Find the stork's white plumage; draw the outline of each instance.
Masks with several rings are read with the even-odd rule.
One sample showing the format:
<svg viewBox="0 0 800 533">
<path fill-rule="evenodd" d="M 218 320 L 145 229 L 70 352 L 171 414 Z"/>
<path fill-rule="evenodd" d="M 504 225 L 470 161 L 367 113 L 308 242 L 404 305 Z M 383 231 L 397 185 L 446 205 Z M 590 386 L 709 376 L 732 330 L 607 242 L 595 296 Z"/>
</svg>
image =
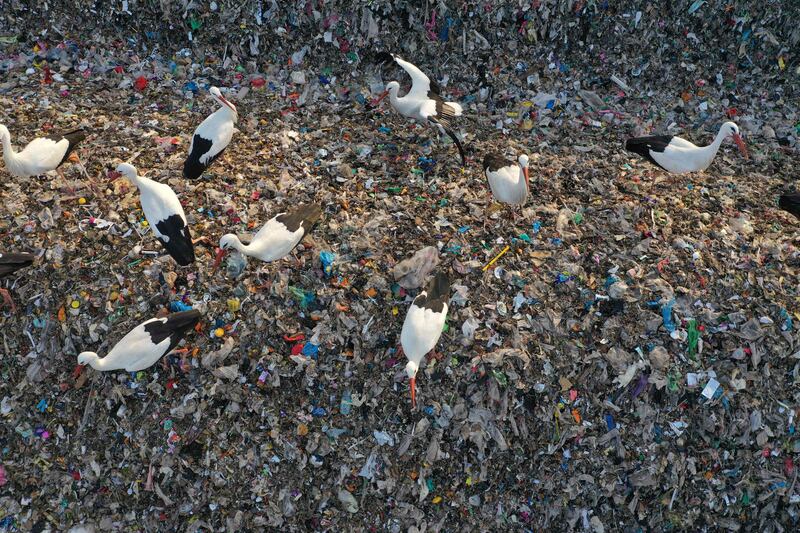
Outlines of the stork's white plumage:
<svg viewBox="0 0 800 533">
<path fill-rule="evenodd" d="M 709 167 L 713 160 L 723 141 L 730 138 L 735 142 L 744 156 L 748 158 L 747 149 L 741 137 L 738 126 L 732 122 L 725 122 L 721 127 L 713 142 L 708 146 L 700 147 L 682 138 L 668 135 L 650 136 L 627 139 L 625 149 L 631 152 L 639 154 L 668 172 L 678 174 L 702 171 Z"/>
<path fill-rule="evenodd" d="M 294 211 L 287 213 L 281 213 L 271 219 L 258 231 L 248 245 L 243 244 L 235 234 L 227 234 L 222 236 L 213 268 L 218 268 L 224 254 L 228 250 L 234 249 L 246 255 L 268 262 L 276 261 L 288 255 L 311 229 L 321 215 L 321 206 L 317 204 L 299 205 Z"/>
<path fill-rule="evenodd" d="M 457 146 L 463 165 L 465 158 L 462 146 L 458 138 L 452 130 L 451 120 L 463 114 L 462 106 L 455 102 L 445 102 L 439 93 L 441 88 L 431 82 L 430 78 L 414 65 L 393 54 L 382 52 L 377 55 L 377 61 L 384 64 L 394 62 L 405 70 L 412 79 L 412 86 L 405 96 L 399 97 L 400 84 L 396 81 L 391 81 L 386 85 L 385 92 L 379 97 L 378 102 L 389 96 L 392 107 L 399 113 L 408 118 L 424 124 L 432 124 L 442 133 L 446 133 Z"/>
<path fill-rule="evenodd" d="M 409 379 L 412 406 L 416 406 L 416 375 L 423 357 L 434 349 L 442 333 L 448 310 L 450 283 L 446 273 L 438 273 L 431 281 L 427 288 L 416 297 L 409 309 L 402 327 L 400 340 L 402 349 L 408 360 L 405 369 Z"/>
<path fill-rule="evenodd" d="M 188 265 L 194 261 L 195 257 L 192 239 L 185 214 L 182 206 L 176 194 L 169 186 L 139 175 L 135 167 L 126 163 L 121 163 L 116 170 L 129 180 L 139 189 L 142 208 L 149 225 L 155 235 L 163 245 L 167 251 L 179 265 L 184 266 Z"/>
<path fill-rule="evenodd" d="M 7 171 L 14 177 L 28 177 L 37 176 L 57 169 L 67 159 L 78 144 L 85 139 L 85 133 L 81 128 L 62 134 L 33 139 L 19 152 L 15 152 L 11 144 L 10 133 L 5 125 L 0 124 L 0 142 L 2 142 L 4 160 Z"/>
<path fill-rule="evenodd" d="M 528 168 L 529 160 L 528 156 L 523 154 L 518 157 L 518 164 L 509 162 L 502 155 L 491 153 L 484 156 L 483 167 L 493 196 L 499 202 L 512 205 L 525 205 L 529 191 L 529 172 Z"/>
<path fill-rule="evenodd" d="M 77 360 L 80 365 L 91 365 L 95 370 L 107 371 L 123 369 L 130 372 L 134 372 L 146 369 L 154 364 L 162 357 L 175 348 L 188 331 L 196 325 L 202 315 L 196 310 L 189 310 L 170 314 L 163 318 L 153 318 L 142 323 L 132 330 L 119 341 L 104 358 L 99 358 L 97 353 L 88 351 L 80 353 Z"/>
<path fill-rule="evenodd" d="M 484 157 L 483 164 L 484 171 L 488 181 L 491 195 L 499 202 L 513 206 L 518 206 L 521 210 L 527 199 L 529 192 L 529 157 L 525 154 L 519 155 L 518 164 L 510 162 L 501 155 L 496 153 L 489 153 Z M 487 207 L 490 201 L 487 196 Z M 486 218 L 483 226 L 486 227 Z M 514 217 L 516 223 L 516 213 Z"/>
<path fill-rule="evenodd" d="M 201 176 L 214 160 L 218 158 L 229 144 L 232 138 L 238 118 L 238 114 L 235 106 L 223 96 L 217 87 L 211 87 L 209 91 L 212 96 L 222 107 L 207 117 L 197 128 L 194 133 L 189 149 L 189 155 L 184 163 L 183 176 L 189 179 L 195 179 Z"/>
</svg>

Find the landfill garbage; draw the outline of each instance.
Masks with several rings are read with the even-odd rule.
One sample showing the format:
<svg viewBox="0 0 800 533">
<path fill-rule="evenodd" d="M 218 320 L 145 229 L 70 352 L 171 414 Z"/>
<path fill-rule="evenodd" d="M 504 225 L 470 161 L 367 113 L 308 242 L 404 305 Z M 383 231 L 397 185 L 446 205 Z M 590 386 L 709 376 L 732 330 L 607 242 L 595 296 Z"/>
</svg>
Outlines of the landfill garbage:
<svg viewBox="0 0 800 533">
<path fill-rule="evenodd" d="M 0 162 L 2 247 L 35 256 L 34 264 L 2 280 L 18 308 L 3 307 L 0 399 L 0 531 L 242 531 L 287 530 L 490 531 L 794 531 L 800 516 L 799 454 L 798 241 L 794 216 L 778 209 L 778 197 L 797 188 L 800 6 L 797 2 L 568 2 L 478 3 L 210 1 L 106 2 L 84 9 L 64 0 L 41 2 L 4 2 L 0 32 L 0 121 L 12 131 L 14 145 L 80 126 L 90 132 L 63 173 L 17 181 Z M 463 169 L 448 138 L 410 124 L 384 106 L 371 106 L 392 76 L 370 63 L 374 52 L 387 48 L 414 62 L 465 112 L 457 127 L 468 161 Z M 436 357 L 423 365 L 425 391 L 415 411 L 410 408 L 399 338 L 404 313 L 435 270 L 454 270 L 450 307 Z M 74 364 L 83 350 L 104 354 L 141 321 L 196 308 L 204 317 L 180 346 L 145 371 L 100 373 Z M 266 220 L 290 206 L 313 202 L 324 206 L 325 220 L 284 260 L 266 264 L 230 253 L 223 272 L 211 273 L 216 244 L 224 233 L 254 234 Z M 196 241 L 196 265 L 179 269 L 155 242 L 134 188 L 112 174 L 119 161 L 133 164 L 176 191 Z M 726 143 L 705 172 L 671 176 L 623 148 L 626 138 L 662 133 L 706 143 L 726 121 L 736 122 L 751 153 L 747 161 Z M 180 177 L 194 130 L 213 109 L 206 94 L 216 85 L 238 109 L 237 133 L 205 177 L 190 181 Z M 485 204 L 487 182 L 479 163 L 490 150 L 510 158 L 529 153 L 531 194 L 516 222 Z"/>
</svg>

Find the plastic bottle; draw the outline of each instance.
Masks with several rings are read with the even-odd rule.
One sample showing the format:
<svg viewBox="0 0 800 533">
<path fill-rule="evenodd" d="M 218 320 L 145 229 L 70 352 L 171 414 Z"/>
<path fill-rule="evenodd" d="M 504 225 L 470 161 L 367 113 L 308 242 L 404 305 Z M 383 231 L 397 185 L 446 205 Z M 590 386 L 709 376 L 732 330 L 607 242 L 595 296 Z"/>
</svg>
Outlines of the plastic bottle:
<svg viewBox="0 0 800 533">
<path fill-rule="evenodd" d="M 237 278 L 241 275 L 247 265 L 247 261 L 245 256 L 234 249 L 229 255 L 226 264 L 226 273 L 228 277 Z"/>
</svg>

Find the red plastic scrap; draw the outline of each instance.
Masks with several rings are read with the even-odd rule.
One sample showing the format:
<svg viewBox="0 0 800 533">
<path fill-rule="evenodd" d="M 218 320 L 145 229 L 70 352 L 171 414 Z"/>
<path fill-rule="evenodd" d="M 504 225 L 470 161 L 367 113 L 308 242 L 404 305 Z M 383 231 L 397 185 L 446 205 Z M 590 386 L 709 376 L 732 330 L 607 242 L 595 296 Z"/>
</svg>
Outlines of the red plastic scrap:
<svg viewBox="0 0 800 533">
<path fill-rule="evenodd" d="M 142 91 L 147 87 L 148 83 L 147 79 L 143 76 L 139 76 L 135 81 L 134 86 L 136 90 L 141 91 Z"/>
</svg>

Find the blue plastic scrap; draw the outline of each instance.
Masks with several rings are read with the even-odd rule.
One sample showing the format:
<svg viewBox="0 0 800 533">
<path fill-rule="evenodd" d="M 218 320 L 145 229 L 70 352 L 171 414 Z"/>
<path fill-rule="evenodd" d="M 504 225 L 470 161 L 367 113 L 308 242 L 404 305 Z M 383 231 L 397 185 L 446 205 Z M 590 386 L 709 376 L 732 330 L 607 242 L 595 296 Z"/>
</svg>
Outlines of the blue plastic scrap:
<svg viewBox="0 0 800 533">
<path fill-rule="evenodd" d="M 662 312 L 663 323 L 666 330 L 671 333 L 677 329 L 675 324 L 672 319 L 672 310 L 675 304 L 675 300 L 673 297 L 670 301 L 663 305 L 661 310 Z"/>
</svg>

